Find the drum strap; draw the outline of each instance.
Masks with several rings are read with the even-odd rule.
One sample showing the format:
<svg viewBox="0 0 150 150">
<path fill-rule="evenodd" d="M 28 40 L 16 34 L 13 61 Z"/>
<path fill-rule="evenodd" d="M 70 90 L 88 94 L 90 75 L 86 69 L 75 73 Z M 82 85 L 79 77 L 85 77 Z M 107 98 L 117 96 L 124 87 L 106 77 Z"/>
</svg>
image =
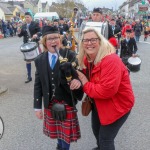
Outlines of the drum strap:
<svg viewBox="0 0 150 150">
<path fill-rule="evenodd" d="M 26 30 L 28 34 L 29 38 L 31 38 L 30 30 L 29 29 L 29 25 L 26 25 L 27 29 Z"/>
<path fill-rule="evenodd" d="M 103 22 L 102 26 L 101 33 L 107 40 L 108 38 L 108 22 Z"/>
</svg>

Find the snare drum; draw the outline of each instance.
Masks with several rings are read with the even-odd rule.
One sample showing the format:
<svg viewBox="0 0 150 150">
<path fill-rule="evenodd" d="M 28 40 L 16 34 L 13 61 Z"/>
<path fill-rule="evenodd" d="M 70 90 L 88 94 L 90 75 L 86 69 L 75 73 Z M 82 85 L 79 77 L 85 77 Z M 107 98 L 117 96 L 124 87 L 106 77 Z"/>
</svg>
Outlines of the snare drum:
<svg viewBox="0 0 150 150">
<path fill-rule="evenodd" d="M 22 45 L 21 45 L 20 49 L 21 51 L 24 55 L 24 60 L 27 61 L 31 61 L 35 59 L 39 54 L 39 51 L 38 46 L 36 42 L 29 42 L 27 43 L 26 43 Z"/>
<path fill-rule="evenodd" d="M 139 71 L 140 69 L 141 63 L 141 59 L 138 57 L 130 57 L 128 60 L 128 65 L 127 66 L 130 71 L 135 72 Z"/>
</svg>

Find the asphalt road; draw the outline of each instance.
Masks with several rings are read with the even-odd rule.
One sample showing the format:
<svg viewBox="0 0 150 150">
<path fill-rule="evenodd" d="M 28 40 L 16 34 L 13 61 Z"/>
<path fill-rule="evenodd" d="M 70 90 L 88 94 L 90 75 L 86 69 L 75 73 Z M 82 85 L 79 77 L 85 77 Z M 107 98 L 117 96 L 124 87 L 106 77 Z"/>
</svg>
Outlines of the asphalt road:
<svg viewBox="0 0 150 150">
<path fill-rule="evenodd" d="M 4 85 L 9 89 L 6 93 L 0 96 L 0 115 L 3 119 L 5 127 L 4 135 L 0 141 L 0 150 L 55 150 L 56 144 L 56 140 L 52 140 L 45 136 L 42 132 L 42 121 L 37 119 L 35 116 L 33 108 L 33 82 L 26 84 L 24 82 L 26 78 L 26 72 L 25 63 L 23 59 L 23 55 L 20 51 L 19 48 L 22 43 L 22 38 L 14 37 L 0 40 L 0 85 Z M 141 42 L 137 44 L 139 48 L 138 53 L 142 61 L 141 70 L 136 73 L 131 73 L 130 77 L 135 95 L 136 101 L 135 105 L 128 119 L 121 129 L 118 135 L 115 140 L 116 150 L 149 150 L 150 148 L 150 95 L 150 64 L 149 66 L 150 58 L 150 43 L 141 43 Z M 82 117 L 80 108 L 82 103 L 79 103 L 77 107 L 78 107 L 78 113 L 82 136 L 80 140 L 76 143 L 71 144 L 71 150 L 91 150 L 95 145 L 95 140 L 91 129 L 90 116 L 86 117 Z M 32 74 L 34 79 L 34 75 L 35 69 L 34 65 L 32 62 Z M 143 40 L 143 38 L 140 39 Z"/>
</svg>

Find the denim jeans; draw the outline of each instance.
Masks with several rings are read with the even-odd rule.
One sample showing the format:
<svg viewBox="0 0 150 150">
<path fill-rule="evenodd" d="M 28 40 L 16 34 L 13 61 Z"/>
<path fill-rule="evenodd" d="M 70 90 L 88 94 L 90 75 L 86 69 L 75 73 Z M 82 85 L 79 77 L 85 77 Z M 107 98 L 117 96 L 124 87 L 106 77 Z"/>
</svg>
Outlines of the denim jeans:
<svg viewBox="0 0 150 150">
<path fill-rule="evenodd" d="M 101 125 L 99 119 L 98 114 L 96 109 L 94 108 L 92 111 L 92 116 L 91 114 L 92 120 L 92 129 L 95 137 L 97 141 L 97 145 L 99 148 L 99 150 L 115 150 L 114 140 L 119 130 L 124 123 L 128 117 L 130 113 L 131 112 L 129 112 L 119 119 L 113 123 L 108 125 Z"/>
<path fill-rule="evenodd" d="M 140 36 L 135 36 L 136 43 L 137 42 L 139 42 Z"/>
</svg>

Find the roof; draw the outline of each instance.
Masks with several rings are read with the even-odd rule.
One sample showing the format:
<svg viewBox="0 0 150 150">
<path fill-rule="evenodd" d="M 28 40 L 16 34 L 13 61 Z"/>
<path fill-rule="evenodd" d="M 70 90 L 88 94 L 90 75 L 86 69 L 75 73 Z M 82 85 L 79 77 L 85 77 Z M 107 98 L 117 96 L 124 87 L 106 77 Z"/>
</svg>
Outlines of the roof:
<svg viewBox="0 0 150 150">
<path fill-rule="evenodd" d="M 13 13 L 12 9 L 7 8 L 9 7 L 13 7 L 12 6 L 6 3 L 2 2 L 0 2 L 0 7 L 4 12 L 6 15 L 12 15 Z"/>
</svg>

